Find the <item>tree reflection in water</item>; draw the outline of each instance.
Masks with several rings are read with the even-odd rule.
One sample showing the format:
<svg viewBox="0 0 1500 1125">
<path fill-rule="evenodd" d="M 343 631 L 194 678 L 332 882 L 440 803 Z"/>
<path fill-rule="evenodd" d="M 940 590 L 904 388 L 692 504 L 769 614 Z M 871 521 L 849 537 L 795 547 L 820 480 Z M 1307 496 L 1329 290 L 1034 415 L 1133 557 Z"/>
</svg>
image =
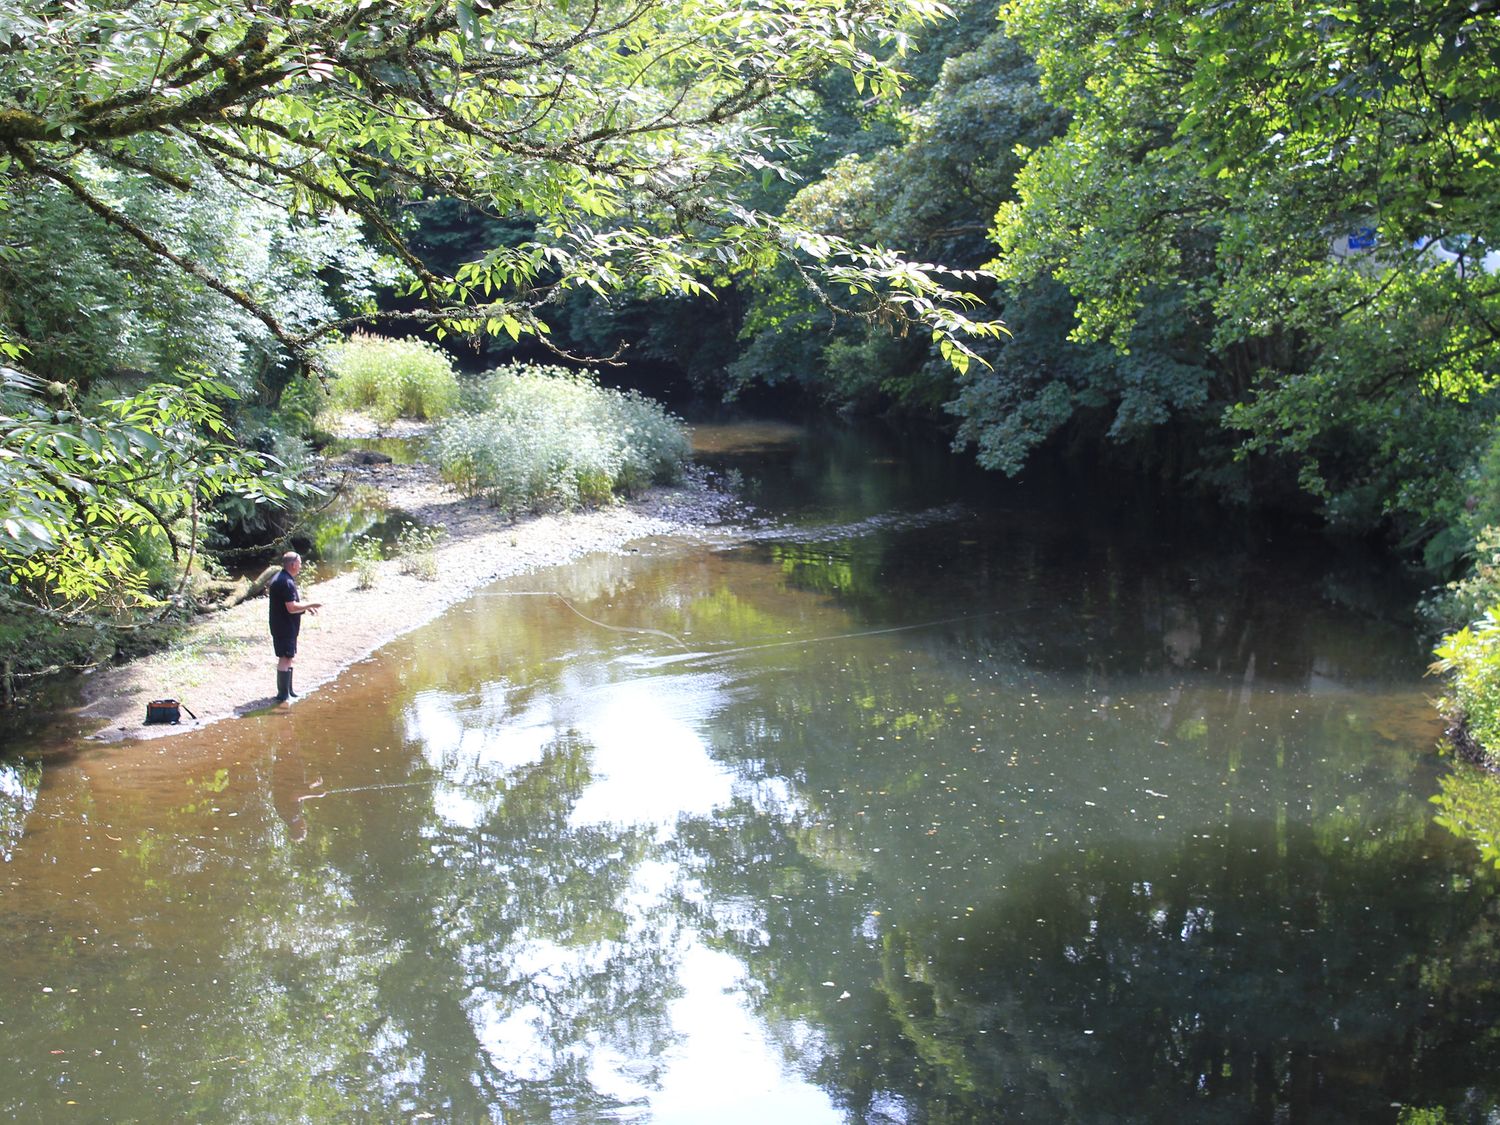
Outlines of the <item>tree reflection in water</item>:
<svg viewBox="0 0 1500 1125">
<path fill-rule="evenodd" d="M 1383 617 L 1334 610 L 1314 566 L 1213 551 L 1191 536 L 1130 543 L 1065 511 L 1055 532 L 1031 509 L 1003 509 L 965 526 L 910 533 L 894 526 L 826 545 L 811 535 L 726 549 L 593 559 L 513 588 L 556 590 L 594 619 L 682 637 L 681 646 L 603 630 L 539 597 L 476 599 L 286 714 L 247 725 L 243 743 L 185 740 L 181 759 L 147 754 L 49 772 L 6 856 L 0 1034 L 9 1065 L 0 1110 L 17 1119 L 99 1116 L 183 1120 L 836 1121 L 1392 1120 L 1401 1104 L 1477 1121 L 1497 1107 L 1495 870 L 1473 862 L 1488 805 L 1450 780 L 1439 811 L 1466 839 L 1433 827 L 1420 661 Z"/>
</svg>

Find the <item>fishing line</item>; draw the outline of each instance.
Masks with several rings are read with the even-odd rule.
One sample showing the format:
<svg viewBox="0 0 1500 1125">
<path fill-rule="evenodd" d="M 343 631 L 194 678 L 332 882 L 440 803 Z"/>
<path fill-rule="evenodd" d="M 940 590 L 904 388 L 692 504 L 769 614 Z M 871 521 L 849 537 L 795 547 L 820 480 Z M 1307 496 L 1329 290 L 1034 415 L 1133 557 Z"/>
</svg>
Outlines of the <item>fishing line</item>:
<svg viewBox="0 0 1500 1125">
<path fill-rule="evenodd" d="M 433 785 L 433 780 L 421 780 L 397 783 L 388 783 L 332 789 L 326 790 L 299 798 L 299 801 L 318 799 L 328 796 L 378 790 L 383 790 Z"/>
<path fill-rule="evenodd" d="M 645 634 L 665 637 L 686 651 L 685 659 L 698 658 L 707 659 L 753 651 L 795 645 L 807 645 L 924 629 L 995 616 L 1004 611 L 1000 610 L 960 615 L 910 624 L 845 633 L 765 642 L 706 652 L 695 653 L 681 638 L 662 630 L 612 625 L 590 617 L 579 610 L 566 597 L 555 591 L 490 591 L 479 595 L 500 597 L 523 596 L 556 598 L 581 619 L 598 627 L 612 631 Z"/>
<path fill-rule="evenodd" d="M 972 620 L 995 616 L 1005 611 L 996 610 L 983 613 L 967 614 L 910 624 L 845 633 L 760 643 L 703 653 L 702 658 L 711 658 L 792 645 L 808 645 L 930 628 Z"/>
<path fill-rule="evenodd" d="M 583 613 L 558 591 L 490 591 L 477 595 L 487 597 L 510 597 L 517 596 L 552 597 L 562 602 L 570 611 L 583 620 L 600 628 L 616 632 L 637 633 L 664 637 L 685 650 L 691 650 L 689 646 L 677 636 L 663 630 L 612 625 L 593 618 Z"/>
</svg>

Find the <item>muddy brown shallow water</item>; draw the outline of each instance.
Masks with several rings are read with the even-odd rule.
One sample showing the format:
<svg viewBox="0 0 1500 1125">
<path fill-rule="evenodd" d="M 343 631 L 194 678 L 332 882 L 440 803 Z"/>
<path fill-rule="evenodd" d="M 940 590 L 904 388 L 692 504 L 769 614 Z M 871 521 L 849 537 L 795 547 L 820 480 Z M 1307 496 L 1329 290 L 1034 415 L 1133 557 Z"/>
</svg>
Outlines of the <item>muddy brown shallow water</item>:
<svg viewBox="0 0 1500 1125">
<path fill-rule="evenodd" d="M 1429 800 L 1446 773 L 1401 582 L 1364 554 L 1143 508 L 1069 481 L 1011 486 L 953 476 L 940 454 L 865 432 L 788 429 L 716 433 L 712 468 L 734 477 L 759 516 L 719 539 L 671 534 L 489 584 L 294 706 L 159 742 L 57 745 L 18 783 L 0 871 L 0 1041 L 8 1066 L 0 1110 L 22 1120 L 821 1121 L 1393 1120 L 1421 1109 L 1478 1122 L 1498 1105 L 1491 956 L 1497 881 L 1468 843 L 1434 824 Z"/>
<path fill-rule="evenodd" d="M 678 485 L 657 487 L 640 497 L 602 509 L 541 515 L 517 520 L 503 516 L 481 498 L 465 498 L 439 480 L 431 467 L 418 464 L 376 464 L 349 471 L 339 489 L 360 488 L 420 526 L 442 530 L 432 577 L 404 574 L 397 558 L 378 563 L 374 584 L 364 589 L 356 572 L 348 568 L 326 580 L 302 581 L 304 600 L 320 602 L 323 608 L 304 620 L 294 682 L 299 695 L 309 695 L 398 636 L 426 623 L 488 582 L 595 553 L 621 551 L 645 537 L 689 533 L 721 523 L 738 509 L 735 498 L 697 471 Z M 259 713 L 275 704 L 274 657 L 270 653 L 263 595 L 205 617 L 167 651 L 91 675 L 80 685 L 82 703 L 72 714 L 78 733 L 100 740 L 152 739 L 179 735 L 208 724 Z M 189 709 L 180 725 L 144 725 L 146 702 L 163 697 L 181 699 Z"/>
</svg>

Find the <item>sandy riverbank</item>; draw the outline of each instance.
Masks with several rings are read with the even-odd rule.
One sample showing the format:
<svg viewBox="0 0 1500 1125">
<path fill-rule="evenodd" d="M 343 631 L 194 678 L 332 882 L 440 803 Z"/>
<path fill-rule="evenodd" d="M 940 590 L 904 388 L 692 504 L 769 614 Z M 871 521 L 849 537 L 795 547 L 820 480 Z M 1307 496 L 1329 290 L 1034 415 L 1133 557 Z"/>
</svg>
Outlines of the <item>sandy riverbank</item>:
<svg viewBox="0 0 1500 1125">
<path fill-rule="evenodd" d="M 374 465 L 348 469 L 356 482 L 378 488 L 392 504 L 425 525 L 444 528 L 435 580 L 426 581 L 400 573 L 397 561 L 382 562 L 374 588 L 359 590 L 353 572 L 303 586 L 304 598 L 325 604 L 317 616 L 304 622 L 295 675 L 295 690 L 304 697 L 395 638 L 437 617 L 445 609 L 494 580 L 569 561 L 593 552 L 625 549 L 633 540 L 699 529 L 726 517 L 734 501 L 695 476 L 681 486 L 656 488 L 637 500 L 598 510 L 540 516 L 511 522 L 481 500 L 465 498 L 441 482 L 430 467 L 418 465 Z M 168 650 L 90 676 L 77 716 L 102 740 L 163 737 L 274 707 L 275 660 L 270 647 L 264 595 L 200 619 Z M 163 697 L 179 698 L 197 715 L 195 722 L 184 713 L 181 726 L 142 726 L 147 701 Z"/>
</svg>

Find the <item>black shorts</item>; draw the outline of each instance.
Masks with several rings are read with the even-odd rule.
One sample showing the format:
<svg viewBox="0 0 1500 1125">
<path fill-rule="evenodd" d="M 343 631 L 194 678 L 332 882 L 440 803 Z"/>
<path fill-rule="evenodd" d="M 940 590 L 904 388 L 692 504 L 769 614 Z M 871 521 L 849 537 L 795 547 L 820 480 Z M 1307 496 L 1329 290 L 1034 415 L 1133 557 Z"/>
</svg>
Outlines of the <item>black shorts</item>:
<svg viewBox="0 0 1500 1125">
<path fill-rule="evenodd" d="M 292 658 L 296 655 L 298 638 L 296 633 L 286 634 L 272 634 L 274 654 L 280 658 Z"/>
</svg>

